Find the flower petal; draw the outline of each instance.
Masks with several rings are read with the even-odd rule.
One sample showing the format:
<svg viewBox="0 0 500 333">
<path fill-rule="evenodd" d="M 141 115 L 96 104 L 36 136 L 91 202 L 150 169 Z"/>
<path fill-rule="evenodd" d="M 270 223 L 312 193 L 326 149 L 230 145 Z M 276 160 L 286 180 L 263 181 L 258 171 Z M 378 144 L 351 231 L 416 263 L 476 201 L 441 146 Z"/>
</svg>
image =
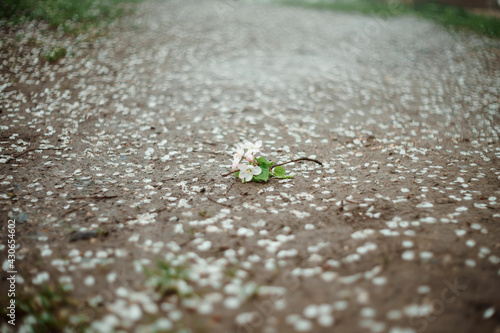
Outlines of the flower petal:
<svg viewBox="0 0 500 333">
<path fill-rule="evenodd" d="M 257 166 L 252 169 L 252 173 L 253 175 L 257 175 L 261 174 L 262 170 L 261 167 Z"/>
<path fill-rule="evenodd" d="M 248 169 L 248 165 L 240 164 L 239 163 L 237 167 L 240 171 L 238 177 L 243 180 L 245 179 L 246 175 L 246 169 Z"/>
<path fill-rule="evenodd" d="M 252 180 L 253 176 L 253 174 L 249 173 L 247 174 L 246 175 L 245 181 L 246 180 L 248 182 Z"/>
</svg>

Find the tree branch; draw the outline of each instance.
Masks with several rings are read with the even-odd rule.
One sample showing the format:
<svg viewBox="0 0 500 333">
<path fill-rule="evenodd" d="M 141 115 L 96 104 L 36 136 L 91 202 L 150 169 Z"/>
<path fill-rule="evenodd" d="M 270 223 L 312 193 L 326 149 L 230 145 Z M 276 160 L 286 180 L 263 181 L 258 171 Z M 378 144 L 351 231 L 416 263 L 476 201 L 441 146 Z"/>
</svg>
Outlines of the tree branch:
<svg viewBox="0 0 500 333">
<path fill-rule="evenodd" d="M 279 166 L 280 166 L 291 163 L 303 160 L 310 161 L 314 162 L 322 166 L 323 166 L 322 162 L 321 162 L 318 160 L 305 157 L 300 158 L 296 159 L 290 161 L 278 164 L 273 166 L 273 168 Z"/>
</svg>

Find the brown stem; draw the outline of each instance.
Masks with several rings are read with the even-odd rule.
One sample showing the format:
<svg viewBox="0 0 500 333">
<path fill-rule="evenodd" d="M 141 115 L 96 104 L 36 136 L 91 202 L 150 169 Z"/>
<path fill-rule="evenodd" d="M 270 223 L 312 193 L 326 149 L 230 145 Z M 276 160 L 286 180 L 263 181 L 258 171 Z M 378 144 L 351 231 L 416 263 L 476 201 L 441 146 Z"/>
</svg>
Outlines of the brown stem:
<svg viewBox="0 0 500 333">
<path fill-rule="evenodd" d="M 273 168 L 279 166 L 280 166 L 291 163 L 303 160 L 311 161 L 316 163 L 322 166 L 323 166 L 322 162 L 321 162 L 318 160 L 305 157 L 300 158 L 296 159 L 290 161 L 279 164 L 273 166 Z"/>
<path fill-rule="evenodd" d="M 321 162 L 318 160 L 310 158 L 305 157 L 301 157 L 303 158 L 300 158 L 289 161 L 275 165 L 271 168 L 274 168 L 278 166 L 280 166 L 291 163 L 304 160 L 314 162 L 322 166 L 323 166 L 322 162 Z M 225 177 L 238 171 L 239 170 L 235 170 L 228 173 L 222 175 L 222 177 Z"/>
<path fill-rule="evenodd" d="M 224 177 L 228 176 L 233 173 L 237 172 L 239 170 L 236 170 L 232 171 L 228 173 L 222 175 L 222 177 Z"/>
<path fill-rule="evenodd" d="M 71 210 L 70 210 L 63 214 L 63 218 L 64 217 L 85 207 L 89 205 L 91 203 L 87 203 L 85 204 L 80 206 Z"/>
<path fill-rule="evenodd" d="M 207 199 L 208 199 L 212 202 L 226 207 L 230 207 L 231 208 L 232 206 L 228 204 L 221 203 L 213 199 L 207 195 L 206 194 Z"/>
<path fill-rule="evenodd" d="M 226 192 L 225 191 L 224 196 L 226 196 L 234 184 L 234 182 L 232 182 L 230 186 Z"/>
<path fill-rule="evenodd" d="M 222 175 L 222 177 L 225 177 L 229 175 L 238 171 L 239 170 L 235 170 L 233 171 L 232 171 L 226 174 Z M 239 163 L 237 164 L 241 163 L 242 159 L 243 161 L 243 155 L 240 159 Z"/>
<path fill-rule="evenodd" d="M 54 147 L 55 148 L 30 148 L 16 155 L 12 156 L 13 159 L 16 159 L 26 154 L 26 153 L 38 150 L 62 150 L 62 148 L 58 148 Z"/>
<path fill-rule="evenodd" d="M 118 197 L 118 195 L 112 195 L 110 196 L 90 196 L 72 197 L 71 197 L 67 199 L 74 200 L 90 199 L 103 200 L 110 199 Z"/>
</svg>

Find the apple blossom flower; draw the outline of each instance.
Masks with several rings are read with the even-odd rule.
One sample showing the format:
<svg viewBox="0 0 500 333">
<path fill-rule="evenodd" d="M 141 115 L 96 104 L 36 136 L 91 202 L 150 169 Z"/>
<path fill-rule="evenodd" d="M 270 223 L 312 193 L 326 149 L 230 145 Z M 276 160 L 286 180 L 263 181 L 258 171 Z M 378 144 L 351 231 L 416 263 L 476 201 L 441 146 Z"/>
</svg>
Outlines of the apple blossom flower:
<svg viewBox="0 0 500 333">
<path fill-rule="evenodd" d="M 251 181 L 254 175 L 259 175 L 262 171 L 262 169 L 258 166 L 247 165 L 243 164 L 239 164 L 237 168 L 241 171 L 239 173 L 239 177 L 243 182 L 247 182 Z"/>
<path fill-rule="evenodd" d="M 245 151 L 243 146 L 239 145 L 236 150 L 235 155 L 234 153 L 233 158 L 232 169 L 235 171 L 238 165 L 241 161 L 242 160 L 244 155 L 245 155 Z"/>
<path fill-rule="evenodd" d="M 258 141 L 254 143 L 248 142 L 244 145 L 247 150 L 245 157 L 251 156 L 256 154 L 260 152 L 260 148 L 262 147 L 262 142 L 263 141 L 259 140 Z"/>
<path fill-rule="evenodd" d="M 238 146 L 234 155 L 233 154 L 233 159 L 236 160 L 240 161 L 244 155 L 245 153 L 244 147 L 242 146 Z"/>
</svg>

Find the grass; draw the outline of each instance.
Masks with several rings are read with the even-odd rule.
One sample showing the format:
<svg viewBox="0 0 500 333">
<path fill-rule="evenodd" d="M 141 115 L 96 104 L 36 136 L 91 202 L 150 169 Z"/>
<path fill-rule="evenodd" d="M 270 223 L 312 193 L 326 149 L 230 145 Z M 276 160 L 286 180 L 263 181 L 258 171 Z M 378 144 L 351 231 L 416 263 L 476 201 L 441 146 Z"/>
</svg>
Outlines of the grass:
<svg viewBox="0 0 500 333">
<path fill-rule="evenodd" d="M 415 12 L 422 16 L 436 21 L 448 27 L 461 29 L 496 38 L 500 38 L 500 18 L 494 17 L 489 17 L 472 13 L 460 7 L 447 6 L 430 3 L 422 3 L 414 7 Z"/>
<path fill-rule="evenodd" d="M 155 288 L 155 290 L 164 296 L 175 294 L 183 297 L 192 293 L 191 288 L 186 284 L 185 280 L 188 276 L 188 272 L 186 268 L 182 266 L 173 266 L 169 263 L 159 259 L 155 268 L 151 270 L 145 267 L 144 271 L 148 279 L 148 284 Z M 178 288 L 182 285 L 184 288 Z"/>
<path fill-rule="evenodd" d="M 199 213 L 199 217 L 200 216 L 204 218 L 208 218 L 210 217 L 210 213 L 208 213 L 205 209 L 204 211 L 200 211 Z"/>
<path fill-rule="evenodd" d="M 68 293 L 62 285 L 52 286 L 46 285 L 40 289 L 28 294 L 22 294 L 16 300 L 16 308 L 19 310 L 15 317 L 24 318 L 23 323 L 31 328 L 31 332 L 44 333 L 52 333 L 63 332 L 70 328 L 72 332 L 84 332 L 85 328 L 88 324 L 88 319 L 83 316 L 78 315 L 76 312 L 78 305 L 77 301 L 70 297 Z M 16 324 L 21 323 L 16 319 Z"/>
<path fill-rule="evenodd" d="M 51 27 L 64 29 L 63 31 L 76 34 L 87 31 L 90 27 L 101 27 L 108 24 L 117 18 L 131 11 L 130 4 L 139 2 L 141 0 L 33 0 L 2 0 L 0 3 L 0 20 L 9 25 L 34 20 L 42 20 L 48 23 Z"/>
<path fill-rule="evenodd" d="M 324 10 L 330 10 L 368 14 L 377 14 L 383 16 L 391 16 L 405 14 L 411 14 L 433 20 L 449 28 L 467 31 L 496 38 L 500 38 L 500 18 L 481 15 L 472 13 L 460 7 L 450 6 L 428 2 L 411 6 L 403 4 L 390 5 L 382 1 L 372 0 L 321 0 L 315 1 L 293 0 L 277 0 L 280 4 L 300 6 Z"/>
<path fill-rule="evenodd" d="M 62 47 L 53 47 L 47 53 L 43 54 L 43 58 L 48 61 L 54 63 L 52 62 L 56 62 L 61 59 L 66 55 L 66 48 Z"/>
<path fill-rule="evenodd" d="M 13 26 L 20 23 L 36 21 L 41 21 L 45 22 L 53 29 L 71 36 L 82 36 L 79 42 L 84 41 L 91 41 L 100 36 L 105 34 L 109 25 L 116 19 L 132 12 L 134 3 L 140 2 L 142 0 L 0 0 L 0 28 Z M 66 56 L 68 52 L 67 48 L 57 45 L 47 46 L 41 55 L 44 60 L 50 63 L 55 63 Z M 28 45 L 43 46 L 43 41 L 39 43 L 36 39 L 32 41 L 28 40 Z M 21 42 L 24 36 L 19 33 L 16 37 L 16 42 Z"/>
<path fill-rule="evenodd" d="M 300 6 L 322 10 L 330 10 L 368 14 L 387 12 L 390 15 L 395 15 L 404 12 L 408 12 L 410 8 L 408 6 L 401 4 L 396 5 L 394 10 L 388 10 L 388 5 L 380 1 L 368 0 L 320 0 L 316 1 L 294 0 L 278 0 L 281 4 Z"/>
</svg>

